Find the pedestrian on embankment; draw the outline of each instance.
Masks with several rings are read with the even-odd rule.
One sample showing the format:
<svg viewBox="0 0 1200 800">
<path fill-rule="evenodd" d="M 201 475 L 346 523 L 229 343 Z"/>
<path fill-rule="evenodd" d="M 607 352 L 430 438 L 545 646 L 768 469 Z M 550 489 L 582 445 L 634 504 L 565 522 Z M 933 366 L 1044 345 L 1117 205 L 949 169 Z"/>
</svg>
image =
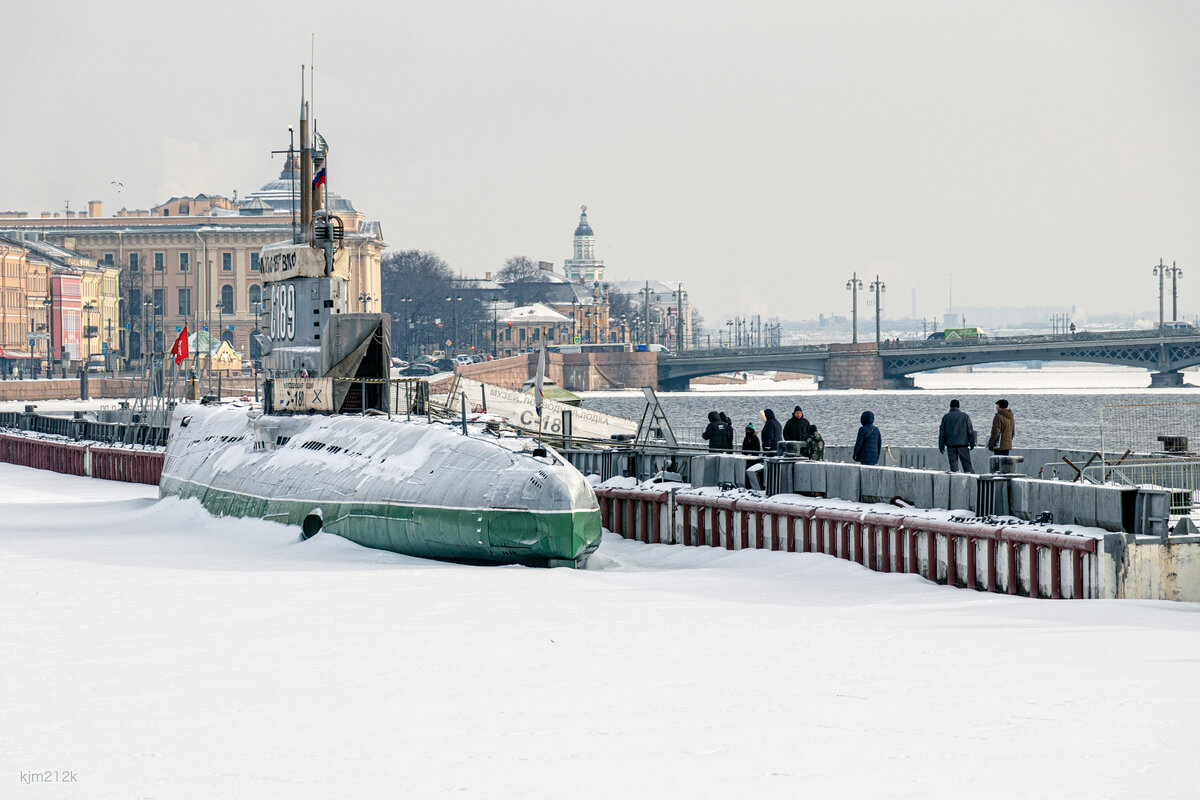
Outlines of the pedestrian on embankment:
<svg viewBox="0 0 1200 800">
<path fill-rule="evenodd" d="M 762 445 L 754 427 L 753 423 L 748 423 L 745 428 L 744 438 L 741 447 L 741 451 L 745 454 L 749 454 L 758 455 L 762 453 Z"/>
<path fill-rule="evenodd" d="M 805 418 L 801 407 L 798 404 L 794 409 L 792 416 L 783 427 L 783 439 L 786 441 L 794 441 L 805 442 L 809 437 L 809 431 L 811 424 L 809 420 Z"/>
<path fill-rule="evenodd" d="M 969 415 L 961 411 L 959 400 L 953 398 L 950 402 L 950 411 L 943 416 L 940 424 L 938 440 L 939 452 L 947 454 L 950 472 L 960 471 L 967 473 L 974 473 L 970 452 L 976 445 L 976 435 Z"/>
<path fill-rule="evenodd" d="M 711 410 L 708 414 L 709 423 L 702 435 L 704 439 L 708 441 L 710 451 L 719 451 L 730 452 L 733 448 L 733 441 L 732 430 L 728 423 L 722 421 L 718 412 Z"/>
<path fill-rule="evenodd" d="M 1013 413 L 1006 399 L 1001 399 L 996 402 L 996 413 L 993 419 L 991 431 L 987 444 L 987 449 L 991 451 L 996 455 L 1009 455 L 1011 450 L 1015 431 L 1015 421 Z"/>
<path fill-rule="evenodd" d="M 779 442 L 783 440 L 782 426 L 776 417 L 773 409 L 765 409 L 760 413 L 764 422 L 761 438 L 762 449 L 765 454 L 772 454 L 777 451 Z"/>
<path fill-rule="evenodd" d="M 853 460 L 863 465 L 870 466 L 877 465 L 882 447 L 881 434 L 878 427 L 874 425 L 874 414 L 870 411 L 864 411 L 860 417 L 861 426 L 858 432 L 853 451 Z"/>
</svg>

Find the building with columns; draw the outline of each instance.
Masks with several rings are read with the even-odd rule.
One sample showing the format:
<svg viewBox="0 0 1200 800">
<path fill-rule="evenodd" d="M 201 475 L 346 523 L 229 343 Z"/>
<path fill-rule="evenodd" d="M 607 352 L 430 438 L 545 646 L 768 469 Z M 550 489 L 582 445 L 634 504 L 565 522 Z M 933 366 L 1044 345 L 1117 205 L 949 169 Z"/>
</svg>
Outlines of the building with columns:
<svg viewBox="0 0 1200 800">
<path fill-rule="evenodd" d="M 588 285 L 604 281 L 604 261 L 596 258 L 595 244 L 596 238 L 587 218 L 587 209 L 585 204 L 581 209 L 580 220 L 574 234 L 574 257 L 563 262 L 564 276 L 573 283 L 582 283 Z"/>
<path fill-rule="evenodd" d="M 0 213 L 0 235 L 58 246 L 86 256 L 94 267 L 111 269 L 118 277 L 120 306 L 115 326 L 120 340 L 114 344 L 127 360 L 140 360 L 149 352 L 165 353 L 184 324 L 192 331 L 207 328 L 250 356 L 250 334 L 268 311 L 258 261 L 262 246 L 293 237 L 292 196 L 298 197 L 299 171 L 287 163 L 279 177 L 238 203 L 216 196 L 177 197 L 148 211 L 122 209 L 115 217 L 103 217 L 100 203 L 88 203 L 88 212 L 70 215 L 46 212 L 34 219 L 22 212 Z M 342 219 L 345 230 L 343 244 L 349 252 L 351 309 L 375 312 L 380 310 L 380 263 L 384 244 L 379 223 L 365 218 L 347 199 L 331 193 L 328 206 Z M 99 331 L 108 334 L 108 319 L 98 319 Z"/>
</svg>

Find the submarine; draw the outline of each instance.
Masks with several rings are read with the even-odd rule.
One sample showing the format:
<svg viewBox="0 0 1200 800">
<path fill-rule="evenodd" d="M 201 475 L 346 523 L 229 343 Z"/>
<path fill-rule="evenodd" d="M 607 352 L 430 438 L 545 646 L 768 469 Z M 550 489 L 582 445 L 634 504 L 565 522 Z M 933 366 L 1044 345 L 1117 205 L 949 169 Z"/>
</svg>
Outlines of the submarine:
<svg viewBox="0 0 1200 800">
<path fill-rule="evenodd" d="M 195 498 L 213 515 L 260 518 L 298 526 L 304 540 L 324 531 L 365 546 L 412 556 L 465 562 L 581 567 L 601 541 L 601 520 L 597 497 L 585 477 L 555 451 L 526 436 L 511 436 L 479 426 L 393 416 L 390 371 L 390 319 L 387 314 L 350 313 L 348 251 L 342 247 L 343 223 L 325 204 L 326 140 L 309 131 L 308 105 L 302 96 L 299 133 L 300 213 L 293 239 L 267 245 L 259 253 L 269 331 L 259 333 L 264 377 L 262 408 L 241 403 L 183 403 L 173 410 L 159 490 L 160 497 Z"/>
</svg>

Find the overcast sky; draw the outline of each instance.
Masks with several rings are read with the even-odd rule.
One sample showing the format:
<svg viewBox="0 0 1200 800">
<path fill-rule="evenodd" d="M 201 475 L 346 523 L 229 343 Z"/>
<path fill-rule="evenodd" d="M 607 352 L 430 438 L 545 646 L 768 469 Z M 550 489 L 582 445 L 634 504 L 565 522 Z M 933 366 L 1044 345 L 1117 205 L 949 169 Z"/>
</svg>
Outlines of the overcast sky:
<svg viewBox="0 0 1200 800">
<path fill-rule="evenodd" d="M 467 276 L 495 270 L 513 254 L 557 264 L 569 257 L 580 204 L 586 204 L 609 279 L 679 279 L 710 320 L 732 313 L 804 318 L 849 311 L 849 274 L 883 277 L 892 316 L 908 315 L 915 287 L 919 317 L 945 312 L 951 272 L 955 306 L 1072 304 L 1093 312 L 1157 308 L 1157 283 L 1150 270 L 1160 257 L 1182 266 L 1181 308 L 1200 312 L 1200 4 L 1192 2 L 1041 2 L 970 0 L 903 2 L 384 2 L 332 3 L 8 2 L 3 15 L 0 209 L 36 212 L 102 199 L 108 215 L 121 206 L 146 208 L 178 194 L 251 192 L 275 176 L 298 108 L 299 74 L 316 30 L 316 116 L 331 149 L 328 184 L 381 224 L 390 248 L 434 250 Z"/>
</svg>

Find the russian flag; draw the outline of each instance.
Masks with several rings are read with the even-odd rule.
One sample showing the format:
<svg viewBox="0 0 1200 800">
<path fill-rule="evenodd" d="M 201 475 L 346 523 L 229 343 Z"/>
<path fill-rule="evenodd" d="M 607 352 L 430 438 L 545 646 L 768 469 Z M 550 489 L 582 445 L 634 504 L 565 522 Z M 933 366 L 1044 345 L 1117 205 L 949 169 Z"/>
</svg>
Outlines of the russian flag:
<svg viewBox="0 0 1200 800">
<path fill-rule="evenodd" d="M 323 166 L 314 176 L 312 184 L 313 188 L 314 189 L 318 188 L 326 183 L 326 171 Z"/>
</svg>

